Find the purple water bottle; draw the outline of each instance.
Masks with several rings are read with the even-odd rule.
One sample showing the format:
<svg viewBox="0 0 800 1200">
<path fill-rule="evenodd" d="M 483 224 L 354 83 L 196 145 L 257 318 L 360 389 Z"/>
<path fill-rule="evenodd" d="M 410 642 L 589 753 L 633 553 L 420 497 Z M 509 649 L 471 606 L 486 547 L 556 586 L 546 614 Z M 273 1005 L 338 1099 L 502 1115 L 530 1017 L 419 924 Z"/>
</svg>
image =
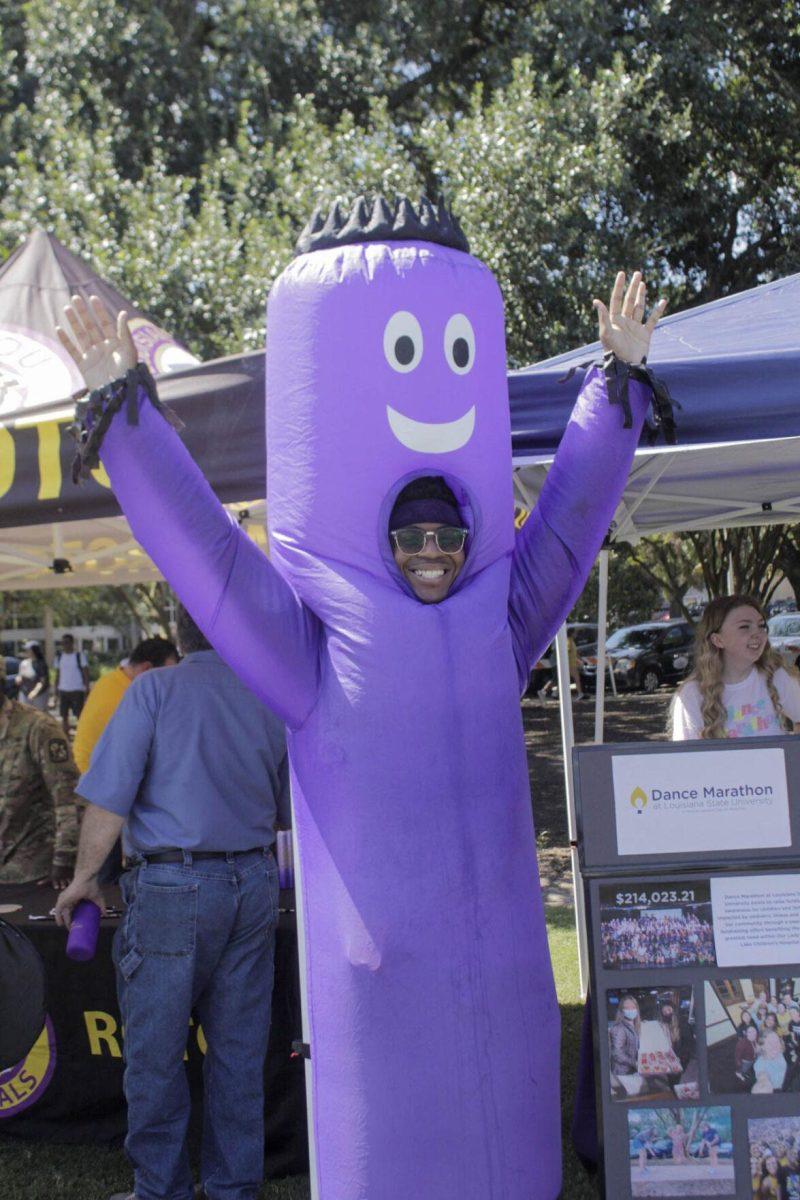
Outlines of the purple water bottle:
<svg viewBox="0 0 800 1200">
<path fill-rule="evenodd" d="M 87 961 L 92 959 L 95 954 L 101 915 L 101 911 L 97 904 L 89 900 L 82 900 L 77 904 L 73 913 L 66 950 L 67 957 L 76 961 Z"/>
</svg>

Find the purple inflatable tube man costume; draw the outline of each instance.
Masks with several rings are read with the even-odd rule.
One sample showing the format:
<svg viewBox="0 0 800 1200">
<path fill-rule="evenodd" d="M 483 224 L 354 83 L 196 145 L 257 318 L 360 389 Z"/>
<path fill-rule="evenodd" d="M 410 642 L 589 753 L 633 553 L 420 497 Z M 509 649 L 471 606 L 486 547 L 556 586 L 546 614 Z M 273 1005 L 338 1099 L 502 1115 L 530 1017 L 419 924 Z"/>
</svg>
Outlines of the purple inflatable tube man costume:
<svg viewBox="0 0 800 1200">
<path fill-rule="evenodd" d="M 555 1200 L 560 1190 L 559 1019 L 541 901 L 519 698 L 534 663 L 574 604 L 609 526 L 632 460 L 651 390 L 644 383 L 629 380 L 630 428 L 609 398 L 603 370 L 590 369 L 536 509 L 515 537 L 502 299 L 492 273 L 447 234 L 448 215 L 408 236 L 409 205 L 394 214 L 383 204 L 384 224 L 333 218 L 308 227 L 305 247 L 274 284 L 268 304 L 267 384 L 270 562 L 224 512 L 178 437 L 140 387 L 134 410 L 120 411 L 106 431 L 100 454 L 133 531 L 221 655 L 288 727 L 296 842 L 301 870 L 310 1048 L 310 1111 L 319 1197 L 335 1200 Z M 394 499 L 410 478 L 439 474 L 451 485 L 468 531 L 466 563 L 443 603 L 422 604 L 395 565 L 386 529 Z"/>
</svg>

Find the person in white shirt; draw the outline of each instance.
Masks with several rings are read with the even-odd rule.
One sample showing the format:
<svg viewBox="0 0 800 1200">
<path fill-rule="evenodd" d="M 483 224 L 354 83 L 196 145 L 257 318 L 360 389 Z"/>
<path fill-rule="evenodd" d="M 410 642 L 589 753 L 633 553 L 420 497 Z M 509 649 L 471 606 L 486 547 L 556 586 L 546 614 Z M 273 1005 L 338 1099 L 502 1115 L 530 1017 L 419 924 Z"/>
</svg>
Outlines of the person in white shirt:
<svg viewBox="0 0 800 1200">
<path fill-rule="evenodd" d="M 792 670 L 788 670 L 779 654 L 769 644 L 765 615 L 756 599 L 745 594 L 716 598 L 709 603 L 697 628 L 694 670 L 675 695 L 671 711 L 671 740 L 769 736 L 795 732 L 800 718 L 800 677 Z"/>
<path fill-rule="evenodd" d="M 75 649 L 74 640 L 72 634 L 64 634 L 61 641 L 61 649 L 55 660 L 56 673 L 56 689 L 58 694 L 60 713 L 65 734 L 69 734 L 69 713 L 74 712 L 76 720 L 80 717 L 89 687 L 89 679 L 88 662 L 84 653 Z"/>
</svg>

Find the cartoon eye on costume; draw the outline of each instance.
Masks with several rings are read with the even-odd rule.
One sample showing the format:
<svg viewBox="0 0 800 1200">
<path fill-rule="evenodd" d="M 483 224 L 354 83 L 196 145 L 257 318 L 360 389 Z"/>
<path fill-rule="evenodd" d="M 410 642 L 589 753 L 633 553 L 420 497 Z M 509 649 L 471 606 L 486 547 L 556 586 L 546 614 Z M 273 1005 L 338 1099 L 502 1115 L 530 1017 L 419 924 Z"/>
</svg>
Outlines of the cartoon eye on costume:
<svg viewBox="0 0 800 1200">
<path fill-rule="evenodd" d="M 404 373 L 411 371 L 419 364 L 423 351 L 423 340 L 422 331 L 419 323 L 412 313 L 405 311 L 398 311 L 392 315 L 385 327 L 383 341 L 385 357 L 390 366 L 397 372 Z"/>
<path fill-rule="evenodd" d="M 464 315 L 459 313 L 452 316 L 446 325 L 444 337 L 444 343 L 445 355 L 449 366 L 456 373 L 462 375 L 468 373 L 472 367 L 475 355 L 475 338 L 472 326 L 468 318 Z"/>
</svg>

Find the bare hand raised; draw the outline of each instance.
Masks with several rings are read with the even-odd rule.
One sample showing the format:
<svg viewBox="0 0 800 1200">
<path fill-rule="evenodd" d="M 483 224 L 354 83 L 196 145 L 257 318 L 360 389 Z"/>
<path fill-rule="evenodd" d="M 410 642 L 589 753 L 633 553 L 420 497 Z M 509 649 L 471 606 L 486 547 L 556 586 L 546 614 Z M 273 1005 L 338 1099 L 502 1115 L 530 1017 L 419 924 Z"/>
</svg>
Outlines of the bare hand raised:
<svg viewBox="0 0 800 1200">
<path fill-rule="evenodd" d="M 64 308 L 65 324 L 69 325 L 70 333 L 59 325 L 56 330 L 59 340 L 76 364 L 88 388 L 93 390 L 122 377 L 138 362 L 137 352 L 127 321 L 127 313 L 122 311 L 117 314 L 116 323 L 99 297 L 91 296 L 88 304 L 81 296 L 73 296 L 69 305 Z"/>
<path fill-rule="evenodd" d="M 600 341 L 605 349 L 614 353 L 622 361 L 638 364 L 647 356 L 653 330 L 666 308 L 666 299 L 659 300 L 647 320 L 643 321 L 646 302 L 646 287 L 640 271 L 634 273 L 625 292 L 626 276 L 621 270 L 617 275 L 608 308 L 598 298 L 592 301 L 598 315 Z"/>
</svg>

